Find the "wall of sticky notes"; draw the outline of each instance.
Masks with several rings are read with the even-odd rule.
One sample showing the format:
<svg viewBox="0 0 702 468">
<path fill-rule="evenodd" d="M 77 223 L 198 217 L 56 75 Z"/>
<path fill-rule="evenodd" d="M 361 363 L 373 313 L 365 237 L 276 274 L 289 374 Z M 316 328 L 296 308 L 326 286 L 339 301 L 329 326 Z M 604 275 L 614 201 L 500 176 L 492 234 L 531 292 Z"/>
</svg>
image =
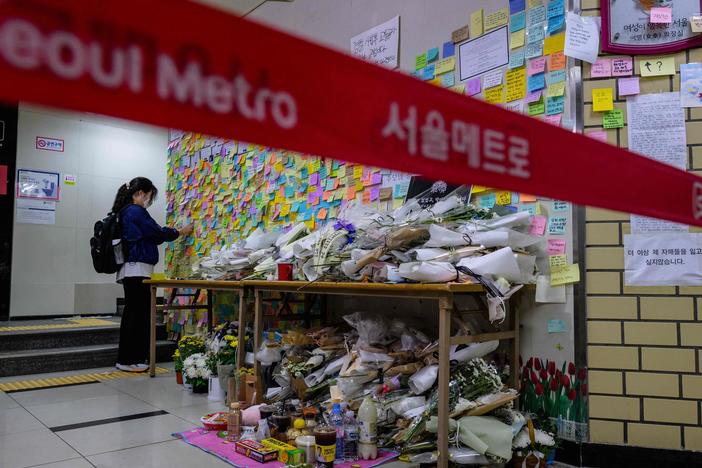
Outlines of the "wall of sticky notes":
<svg viewBox="0 0 702 468">
<path fill-rule="evenodd" d="M 166 271 L 173 276 L 187 276 L 194 259 L 208 255 L 212 247 L 220 247 L 246 237 L 258 226 L 267 229 L 282 228 L 301 222 L 314 229 L 337 217 L 341 209 L 352 203 L 360 203 L 380 209 L 396 207 L 403 203 L 412 176 L 386 170 L 347 163 L 239 142 L 208 137 L 200 134 L 171 131 L 168 151 L 167 218 L 168 225 L 182 225 L 192 222 L 195 228 L 194 235 L 173 243 L 165 253 Z"/>
</svg>

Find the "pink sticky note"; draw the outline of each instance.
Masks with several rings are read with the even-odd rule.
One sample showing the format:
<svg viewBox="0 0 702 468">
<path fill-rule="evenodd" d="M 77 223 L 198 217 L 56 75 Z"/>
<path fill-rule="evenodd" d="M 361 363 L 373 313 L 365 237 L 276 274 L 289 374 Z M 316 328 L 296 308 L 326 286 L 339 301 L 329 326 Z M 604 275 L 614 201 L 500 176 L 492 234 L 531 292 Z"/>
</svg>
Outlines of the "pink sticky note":
<svg viewBox="0 0 702 468">
<path fill-rule="evenodd" d="M 611 59 L 612 76 L 618 77 L 619 76 L 631 76 L 633 73 L 633 61 L 631 57 L 620 57 Z"/>
<path fill-rule="evenodd" d="M 529 60 L 527 66 L 527 75 L 531 76 L 535 74 L 542 73 L 545 71 L 546 57 L 541 57 L 535 59 Z"/>
<path fill-rule="evenodd" d="M 542 93 L 542 89 L 531 93 L 528 93 L 525 98 L 525 103 L 537 102 L 540 98 Z"/>
<path fill-rule="evenodd" d="M 652 7 L 650 10 L 650 23 L 668 24 L 672 23 L 672 8 L 668 7 Z"/>
<path fill-rule="evenodd" d="M 545 230 L 547 219 L 544 215 L 536 215 L 531 217 L 529 229 L 529 234 L 542 236 Z"/>
<path fill-rule="evenodd" d="M 548 256 L 555 255 L 565 254 L 566 241 L 563 239 L 548 239 Z"/>
<path fill-rule="evenodd" d="M 598 131 L 593 131 L 586 133 L 586 136 L 606 143 L 608 142 L 607 137 L 607 132 L 603 130 L 596 130 Z"/>
<path fill-rule="evenodd" d="M 640 88 L 639 77 L 631 77 L 629 78 L 620 78 L 618 81 L 618 86 L 619 96 L 636 95 L 640 93 Z"/>
<path fill-rule="evenodd" d="M 594 78 L 605 77 L 609 77 L 612 75 L 611 66 L 611 59 L 607 58 L 598 58 L 591 68 L 591 77 Z"/>
<path fill-rule="evenodd" d="M 562 115 L 563 114 L 556 114 L 552 115 L 548 115 L 544 116 L 543 120 L 553 125 L 560 126 Z"/>
<path fill-rule="evenodd" d="M 469 80 L 468 81 L 466 87 L 466 93 L 468 96 L 472 96 L 477 94 L 481 92 L 481 79 L 480 77 L 476 77 Z"/>
</svg>

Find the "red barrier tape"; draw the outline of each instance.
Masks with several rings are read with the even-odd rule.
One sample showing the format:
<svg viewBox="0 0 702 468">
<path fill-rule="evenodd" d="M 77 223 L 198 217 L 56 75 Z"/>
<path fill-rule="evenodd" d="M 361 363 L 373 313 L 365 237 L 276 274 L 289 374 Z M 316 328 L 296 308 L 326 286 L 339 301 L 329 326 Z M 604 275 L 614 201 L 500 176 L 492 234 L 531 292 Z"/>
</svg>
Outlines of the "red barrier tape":
<svg viewBox="0 0 702 468">
<path fill-rule="evenodd" d="M 697 176 L 519 114 L 433 86 L 241 18 L 182 0 L 0 0 L 0 99 L 29 102 L 106 114 L 168 127 L 179 128 L 423 175 L 452 182 L 486 185 L 702 226 L 702 185 Z"/>
</svg>

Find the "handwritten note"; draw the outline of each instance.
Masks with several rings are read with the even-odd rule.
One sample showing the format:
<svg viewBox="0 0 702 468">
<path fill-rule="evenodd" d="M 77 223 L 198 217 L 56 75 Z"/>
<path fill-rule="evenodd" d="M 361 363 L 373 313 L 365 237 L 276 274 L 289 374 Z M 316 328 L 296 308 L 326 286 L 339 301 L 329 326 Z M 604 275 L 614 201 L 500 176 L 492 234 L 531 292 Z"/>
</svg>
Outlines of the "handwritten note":
<svg viewBox="0 0 702 468">
<path fill-rule="evenodd" d="M 388 67 L 393 69 L 399 67 L 399 40 L 400 34 L 399 15 L 387 21 L 351 38 L 350 43 L 352 54 L 374 63 Z"/>
<path fill-rule="evenodd" d="M 565 36 L 564 32 L 559 34 L 547 37 L 544 41 L 544 45 L 543 50 L 544 55 L 548 55 L 556 52 L 560 52 L 564 50 Z"/>
<path fill-rule="evenodd" d="M 525 101 L 526 103 L 530 103 L 538 101 L 541 97 L 542 93 L 541 89 L 537 91 L 526 94 Z"/>
<path fill-rule="evenodd" d="M 593 111 L 600 112 L 609 111 L 613 109 L 613 94 L 611 88 L 593 88 L 592 93 Z"/>
<path fill-rule="evenodd" d="M 590 76 L 593 78 L 608 77 L 612 75 L 612 63 L 611 59 L 607 58 L 598 58 L 594 64 L 592 64 L 591 69 Z"/>
<path fill-rule="evenodd" d="M 580 281 L 580 272 L 578 264 L 571 264 L 566 266 L 551 270 L 551 286 L 573 283 Z"/>
<path fill-rule="evenodd" d="M 449 72 L 454 70 L 456 61 L 455 57 L 451 57 L 438 61 L 435 65 L 435 75 L 438 75 Z"/>
<path fill-rule="evenodd" d="M 624 125 L 624 115 L 622 110 L 618 109 L 613 109 L 613 110 L 602 113 L 602 124 L 605 129 L 618 128 L 622 128 Z"/>
<path fill-rule="evenodd" d="M 653 76 L 676 75 L 675 61 L 673 56 L 666 56 L 662 57 L 638 58 L 641 75 L 644 77 Z"/>
<path fill-rule="evenodd" d="M 483 81 L 483 87 L 486 89 L 501 85 L 503 82 L 503 71 L 498 69 L 489 73 L 485 74 Z"/>
<path fill-rule="evenodd" d="M 430 49 L 426 52 L 427 60 L 428 63 L 432 63 L 438 60 L 439 58 L 439 47 L 435 47 Z"/>
<path fill-rule="evenodd" d="M 538 74 L 534 75 L 528 77 L 527 85 L 527 89 L 529 93 L 545 88 L 545 77 L 543 73 Z"/>
<path fill-rule="evenodd" d="M 483 9 L 479 9 L 470 14 L 470 23 L 469 34 L 471 39 L 481 36 L 483 33 L 483 18 L 484 14 Z"/>
<path fill-rule="evenodd" d="M 511 192 L 507 191 L 499 191 L 495 193 L 496 199 L 496 204 L 499 205 L 506 206 L 511 204 L 512 200 L 512 196 Z"/>
<path fill-rule="evenodd" d="M 515 49 L 524 46 L 525 42 L 525 30 L 521 30 L 517 31 L 510 34 L 510 49 Z"/>
<path fill-rule="evenodd" d="M 457 43 L 462 42 L 469 38 L 469 25 L 466 25 L 452 32 L 452 42 Z"/>
<path fill-rule="evenodd" d="M 550 71 L 561 70 L 565 68 L 566 58 L 563 52 L 557 52 L 549 55 L 549 60 L 548 67 Z"/>
<path fill-rule="evenodd" d="M 593 130 L 595 131 L 590 131 L 585 134 L 587 136 L 596 140 L 607 143 L 608 142 L 607 133 L 606 131 L 602 130 Z"/>
<path fill-rule="evenodd" d="M 527 43 L 531 44 L 539 42 L 543 42 L 545 37 L 545 33 L 542 24 L 536 25 L 528 28 L 528 38 Z"/>
<path fill-rule="evenodd" d="M 594 63 L 598 57 L 599 47 L 599 36 L 600 30 L 598 18 L 590 17 L 583 17 L 571 12 L 567 12 L 567 18 L 566 37 L 564 51 L 566 56 L 576 58 L 590 63 Z"/>
<path fill-rule="evenodd" d="M 693 32 L 702 32 L 702 16 L 696 15 L 692 16 L 689 18 L 691 30 Z"/>
<path fill-rule="evenodd" d="M 562 114 L 556 114 L 552 115 L 547 115 L 543 116 L 543 120 L 547 123 L 552 124 L 550 125 L 560 126 L 562 117 Z"/>
<path fill-rule="evenodd" d="M 528 115 L 532 116 L 544 114 L 545 112 L 545 102 L 543 96 L 541 96 L 538 101 L 532 102 L 528 104 Z"/>
<path fill-rule="evenodd" d="M 527 18 L 527 27 L 530 27 L 541 24 L 543 28 L 543 24 L 546 20 L 546 7 L 543 5 L 539 5 L 533 8 L 528 11 Z"/>
<path fill-rule="evenodd" d="M 492 193 L 485 196 L 481 196 L 478 201 L 481 208 L 491 208 L 495 206 L 496 202 L 496 197 L 495 193 Z"/>
<path fill-rule="evenodd" d="M 514 32 L 525 29 L 526 25 L 526 11 L 520 11 L 519 13 L 513 14 L 510 18 L 510 32 Z"/>
<path fill-rule="evenodd" d="M 565 104 L 565 96 L 557 96 L 553 97 L 546 97 L 546 115 L 550 115 L 561 114 L 564 112 Z"/>
<path fill-rule="evenodd" d="M 508 69 L 512 69 L 520 67 L 524 65 L 525 57 L 525 50 L 524 48 L 510 51 Z"/>
<path fill-rule="evenodd" d="M 550 217 L 549 222 L 548 231 L 550 235 L 561 235 L 565 234 L 565 230 L 567 222 L 567 217 L 556 216 L 558 217 Z"/>
<path fill-rule="evenodd" d="M 506 102 L 511 102 L 525 98 L 526 92 L 526 72 L 524 68 L 521 68 L 507 71 L 506 76 Z"/>
<path fill-rule="evenodd" d="M 565 82 L 561 82 L 550 85 L 547 90 L 547 97 L 552 97 L 563 96 L 565 92 Z"/>
<path fill-rule="evenodd" d="M 466 84 L 466 94 L 469 96 L 473 96 L 480 93 L 482 89 L 481 86 L 481 77 L 479 76 L 468 80 Z"/>
<path fill-rule="evenodd" d="M 553 201 L 551 205 L 553 211 L 558 212 L 566 211 L 568 210 L 570 206 L 568 202 L 562 201 Z"/>
<path fill-rule="evenodd" d="M 565 17 L 564 14 L 548 18 L 547 32 L 550 36 L 556 32 L 562 30 L 565 25 Z"/>
<path fill-rule="evenodd" d="M 555 70 L 557 71 L 552 71 L 546 74 L 546 84 L 551 85 L 556 83 L 565 82 L 566 74 L 565 70 Z"/>
<path fill-rule="evenodd" d="M 496 104 L 500 104 L 505 102 L 504 93 L 504 85 L 500 85 L 487 89 L 485 89 L 483 93 L 485 101 L 489 103 Z"/>
<path fill-rule="evenodd" d="M 620 78 L 618 81 L 618 92 L 619 96 L 635 95 L 640 93 L 640 86 L 639 77 L 631 77 L 629 78 Z"/>
<path fill-rule="evenodd" d="M 564 239 L 548 239 L 548 256 L 554 255 L 558 255 L 565 254 L 566 242 Z"/>
<path fill-rule="evenodd" d="M 525 9 L 525 0 L 509 0 L 509 3 L 510 13 L 514 14 L 514 13 L 522 11 Z"/>
<path fill-rule="evenodd" d="M 496 28 L 507 24 L 509 19 L 509 9 L 506 7 L 500 9 L 485 16 L 484 21 L 484 31 L 486 32 Z"/>
<path fill-rule="evenodd" d="M 564 0 L 551 0 L 548 4 L 547 13 L 547 17 L 550 18 L 563 15 L 565 14 L 565 5 Z"/>
<path fill-rule="evenodd" d="M 655 24 L 670 24 L 672 21 L 672 8 L 668 7 L 651 7 L 650 9 L 649 22 Z"/>
<path fill-rule="evenodd" d="M 559 254 L 555 255 L 551 255 L 549 258 L 549 263 L 550 269 L 556 269 L 560 267 L 563 267 L 567 265 L 567 259 L 566 255 L 562 254 Z"/>
<path fill-rule="evenodd" d="M 527 65 L 527 75 L 531 76 L 532 75 L 544 72 L 546 63 L 546 57 L 539 57 L 541 58 L 536 58 L 529 61 Z"/>
<path fill-rule="evenodd" d="M 534 235 L 543 236 L 544 234 L 547 220 L 545 216 L 541 215 L 531 216 L 530 221 L 529 230 L 529 234 Z"/>
<path fill-rule="evenodd" d="M 426 66 L 427 62 L 426 61 L 426 55 L 427 54 L 423 53 L 421 54 L 416 56 L 415 61 L 415 69 L 418 71 L 422 69 Z"/>
<path fill-rule="evenodd" d="M 529 59 L 543 55 L 543 42 L 536 42 L 538 43 L 528 44 L 526 48 L 525 57 Z"/>
<path fill-rule="evenodd" d="M 631 57 L 621 57 L 617 58 L 612 58 L 612 76 L 618 77 L 621 76 L 631 76 L 633 73 L 633 61 Z"/>
</svg>

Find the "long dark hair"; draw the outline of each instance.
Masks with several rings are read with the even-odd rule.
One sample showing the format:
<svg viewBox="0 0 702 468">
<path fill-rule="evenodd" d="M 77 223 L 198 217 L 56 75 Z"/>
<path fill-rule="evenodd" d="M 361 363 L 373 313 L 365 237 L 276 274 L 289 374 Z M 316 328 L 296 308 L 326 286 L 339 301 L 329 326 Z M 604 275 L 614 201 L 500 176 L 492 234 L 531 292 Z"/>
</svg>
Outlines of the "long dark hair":
<svg viewBox="0 0 702 468">
<path fill-rule="evenodd" d="M 151 203 L 155 200 L 159 191 L 149 179 L 144 177 L 136 177 L 128 183 L 121 185 L 116 195 L 114 203 L 111 211 L 114 213 L 118 213 L 126 206 L 133 203 L 133 195 L 140 191 L 151 194 Z"/>
</svg>

